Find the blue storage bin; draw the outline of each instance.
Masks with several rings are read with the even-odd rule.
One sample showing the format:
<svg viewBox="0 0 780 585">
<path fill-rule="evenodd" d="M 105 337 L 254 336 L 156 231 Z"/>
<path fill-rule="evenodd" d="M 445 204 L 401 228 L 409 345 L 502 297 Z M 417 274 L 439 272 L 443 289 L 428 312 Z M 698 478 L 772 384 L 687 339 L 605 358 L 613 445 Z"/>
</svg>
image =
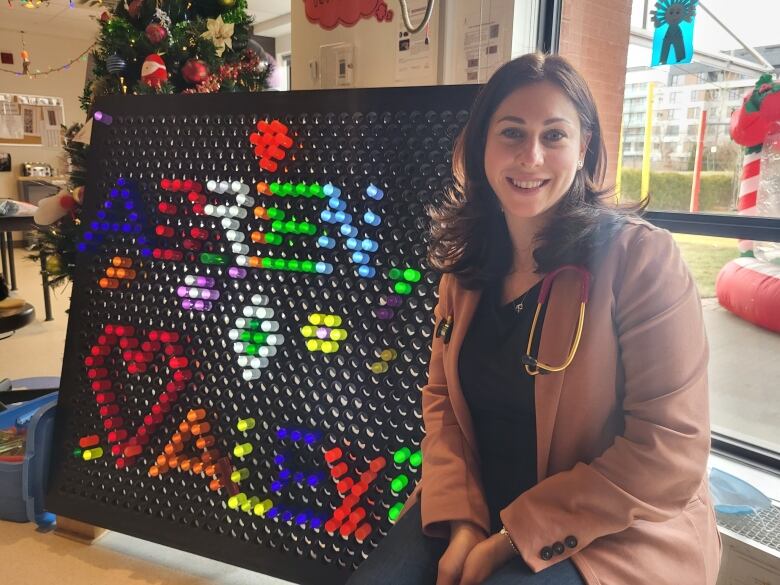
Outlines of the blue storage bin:
<svg viewBox="0 0 780 585">
<path fill-rule="evenodd" d="M 0 519 L 21 522 L 34 521 L 39 524 L 50 524 L 55 520 L 54 515 L 44 511 L 44 497 L 52 445 L 55 412 L 58 394 L 55 392 L 33 400 L 14 406 L 0 413 L 0 428 L 6 428 L 27 423 L 27 437 L 23 459 L 19 462 L 0 462 Z"/>
</svg>

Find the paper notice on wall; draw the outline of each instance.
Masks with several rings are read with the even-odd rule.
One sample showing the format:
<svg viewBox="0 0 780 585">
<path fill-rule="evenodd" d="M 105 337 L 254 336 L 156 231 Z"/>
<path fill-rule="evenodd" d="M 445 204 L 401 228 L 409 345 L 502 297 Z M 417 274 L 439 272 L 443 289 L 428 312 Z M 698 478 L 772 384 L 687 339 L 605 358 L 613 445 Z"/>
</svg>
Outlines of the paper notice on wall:
<svg viewBox="0 0 780 585">
<path fill-rule="evenodd" d="M 61 108 L 57 107 L 43 107 L 43 114 L 42 145 L 46 147 L 59 147 L 62 141 L 60 125 L 62 121 L 61 118 Z"/>
<path fill-rule="evenodd" d="M 24 138 L 24 124 L 22 115 L 4 114 L 0 114 L 0 139 L 10 139 L 19 140 Z"/>
<path fill-rule="evenodd" d="M 463 38 L 463 48 L 465 59 L 465 83 L 485 83 L 497 68 L 510 59 L 512 26 L 513 20 L 512 3 L 498 0 L 493 0 L 475 6 L 473 10 L 465 15 Z"/>
<path fill-rule="evenodd" d="M 432 74 L 434 66 L 434 56 L 432 34 L 433 22 L 420 32 L 413 35 L 407 31 L 402 19 L 399 14 L 397 19 L 398 27 L 398 41 L 395 49 L 396 57 L 396 66 L 395 79 L 402 82 L 414 80 Z M 408 3 L 411 22 L 415 25 L 423 20 L 428 0 L 415 0 Z"/>
</svg>

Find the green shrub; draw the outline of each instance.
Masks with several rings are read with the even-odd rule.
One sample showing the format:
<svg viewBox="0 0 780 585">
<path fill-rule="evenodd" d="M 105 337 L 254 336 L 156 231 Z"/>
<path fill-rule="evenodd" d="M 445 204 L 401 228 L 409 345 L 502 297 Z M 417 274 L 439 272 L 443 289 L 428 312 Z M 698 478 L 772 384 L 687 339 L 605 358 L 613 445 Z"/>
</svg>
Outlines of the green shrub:
<svg viewBox="0 0 780 585">
<path fill-rule="evenodd" d="M 679 211 L 688 211 L 690 207 L 691 189 L 693 177 L 693 172 L 683 172 L 663 171 L 650 173 L 650 210 Z M 716 171 L 701 172 L 701 183 L 699 201 L 699 210 L 703 212 L 728 212 L 734 210 L 733 174 L 730 172 Z M 622 169 L 621 201 L 638 201 L 640 196 L 641 169 Z"/>
</svg>

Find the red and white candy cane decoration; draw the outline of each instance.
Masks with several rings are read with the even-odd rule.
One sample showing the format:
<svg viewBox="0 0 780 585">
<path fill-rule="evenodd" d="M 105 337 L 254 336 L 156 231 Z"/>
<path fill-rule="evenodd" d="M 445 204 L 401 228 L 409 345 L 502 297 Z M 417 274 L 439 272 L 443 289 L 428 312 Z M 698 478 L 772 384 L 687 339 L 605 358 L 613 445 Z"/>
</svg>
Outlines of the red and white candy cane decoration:
<svg viewBox="0 0 780 585">
<path fill-rule="evenodd" d="M 760 175 L 761 152 L 745 154 L 743 162 L 738 201 L 737 206 L 739 215 L 747 215 L 752 216 L 756 215 L 756 201 Z M 738 245 L 740 253 L 745 254 L 752 252 L 753 248 L 753 240 L 739 240 Z"/>
</svg>

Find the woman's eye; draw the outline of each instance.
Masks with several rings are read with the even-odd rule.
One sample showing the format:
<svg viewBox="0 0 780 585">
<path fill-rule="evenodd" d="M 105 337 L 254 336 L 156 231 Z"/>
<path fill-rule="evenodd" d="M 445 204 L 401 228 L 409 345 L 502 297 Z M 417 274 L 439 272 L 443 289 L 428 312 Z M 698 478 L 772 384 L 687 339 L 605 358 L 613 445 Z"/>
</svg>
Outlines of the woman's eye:
<svg viewBox="0 0 780 585">
<path fill-rule="evenodd" d="M 518 138 L 522 136 L 522 132 L 516 128 L 506 128 L 501 131 L 501 135 L 508 138 Z"/>
<path fill-rule="evenodd" d="M 554 141 L 558 141 L 566 137 L 565 133 L 561 131 L 557 130 L 552 130 L 546 134 L 546 138 L 549 140 Z"/>
</svg>

